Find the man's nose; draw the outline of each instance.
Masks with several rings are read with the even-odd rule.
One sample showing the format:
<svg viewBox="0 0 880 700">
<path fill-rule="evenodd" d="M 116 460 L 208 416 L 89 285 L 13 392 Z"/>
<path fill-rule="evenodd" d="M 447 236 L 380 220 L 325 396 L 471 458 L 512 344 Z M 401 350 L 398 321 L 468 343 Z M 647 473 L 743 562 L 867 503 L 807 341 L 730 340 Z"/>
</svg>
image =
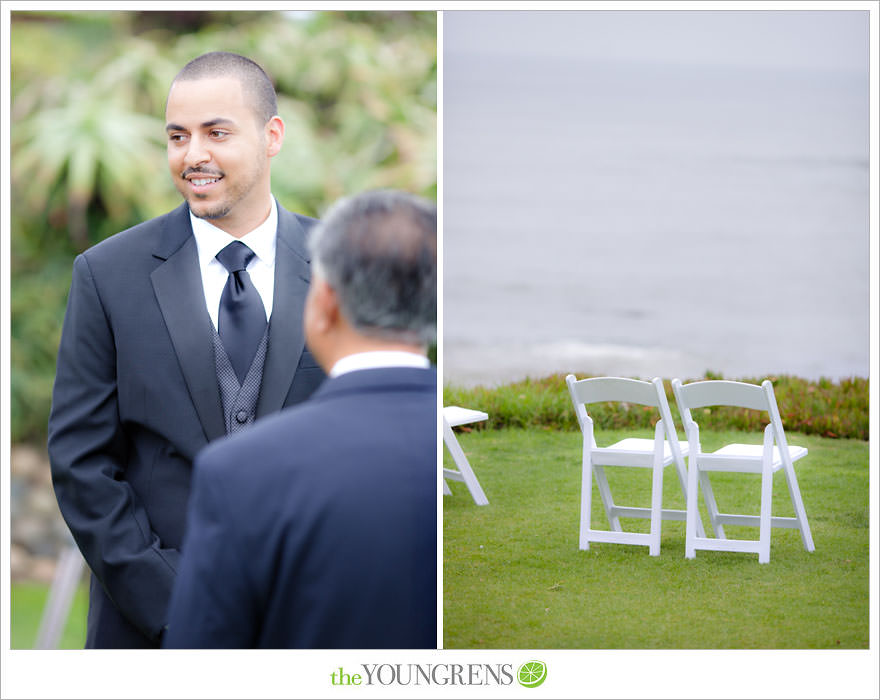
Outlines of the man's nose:
<svg viewBox="0 0 880 700">
<path fill-rule="evenodd" d="M 210 161 L 211 156 L 202 139 L 193 136 L 190 140 L 184 159 L 184 164 L 188 167 L 194 167 Z"/>
</svg>

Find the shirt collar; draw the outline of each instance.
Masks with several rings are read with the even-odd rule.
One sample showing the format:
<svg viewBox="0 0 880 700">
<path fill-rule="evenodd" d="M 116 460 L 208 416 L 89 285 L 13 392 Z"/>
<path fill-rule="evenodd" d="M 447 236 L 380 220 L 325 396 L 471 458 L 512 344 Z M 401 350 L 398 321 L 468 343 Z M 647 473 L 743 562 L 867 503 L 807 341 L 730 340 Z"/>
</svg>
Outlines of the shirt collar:
<svg viewBox="0 0 880 700">
<path fill-rule="evenodd" d="M 423 355 L 402 351 L 371 351 L 349 355 L 338 360 L 330 370 L 329 376 L 334 377 L 357 370 L 395 367 L 410 367 L 426 369 L 430 367 L 429 360 Z"/>
<path fill-rule="evenodd" d="M 235 237 L 213 225 L 207 220 L 199 218 L 189 212 L 193 232 L 197 245 L 200 267 L 205 268 L 225 246 L 234 241 L 238 240 L 246 244 L 255 254 L 260 261 L 270 266 L 274 264 L 276 245 L 276 236 L 278 219 L 277 204 L 273 197 L 273 203 L 268 217 L 264 222 L 240 238 Z"/>
</svg>

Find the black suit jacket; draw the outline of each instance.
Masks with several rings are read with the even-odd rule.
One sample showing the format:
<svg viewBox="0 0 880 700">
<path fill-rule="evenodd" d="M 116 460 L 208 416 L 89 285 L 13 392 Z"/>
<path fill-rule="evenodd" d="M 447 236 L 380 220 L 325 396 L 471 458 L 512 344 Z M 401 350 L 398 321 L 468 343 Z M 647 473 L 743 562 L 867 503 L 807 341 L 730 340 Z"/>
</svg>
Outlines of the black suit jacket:
<svg viewBox="0 0 880 700">
<path fill-rule="evenodd" d="M 176 210 L 108 238 L 76 258 L 60 346 L 49 426 L 48 446 L 54 486 L 60 509 L 93 573 L 87 637 L 87 647 L 157 647 L 178 563 L 190 485 L 192 460 L 202 447 L 225 433 L 212 341 L 212 329 L 204 297 L 188 209 L 185 203 Z M 302 311 L 310 277 L 309 257 L 305 243 L 306 231 L 316 221 L 279 208 L 274 297 L 264 375 L 257 410 L 257 418 L 306 399 L 325 377 L 304 345 Z"/>
<path fill-rule="evenodd" d="M 190 648 L 436 648 L 436 526 L 438 486 L 436 462 L 436 371 L 408 368 L 359 370 L 326 381 L 308 402 L 255 424 L 252 429 L 210 445 L 196 459 L 192 500 L 181 566 L 170 608 L 166 646 Z"/>
</svg>

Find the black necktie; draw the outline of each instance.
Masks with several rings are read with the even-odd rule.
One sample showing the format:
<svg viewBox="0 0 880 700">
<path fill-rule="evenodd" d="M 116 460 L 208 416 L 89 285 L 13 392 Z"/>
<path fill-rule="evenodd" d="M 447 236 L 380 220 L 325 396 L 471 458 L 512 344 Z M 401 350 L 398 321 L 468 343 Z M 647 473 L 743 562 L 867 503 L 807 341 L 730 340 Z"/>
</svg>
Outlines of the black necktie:
<svg viewBox="0 0 880 700">
<path fill-rule="evenodd" d="M 261 298 L 245 269 L 256 253 L 239 241 L 234 241 L 220 251 L 216 257 L 230 274 L 221 296 L 218 319 L 218 331 L 231 363 L 241 384 L 243 383 L 263 336 L 267 325 L 265 311 Z"/>
</svg>

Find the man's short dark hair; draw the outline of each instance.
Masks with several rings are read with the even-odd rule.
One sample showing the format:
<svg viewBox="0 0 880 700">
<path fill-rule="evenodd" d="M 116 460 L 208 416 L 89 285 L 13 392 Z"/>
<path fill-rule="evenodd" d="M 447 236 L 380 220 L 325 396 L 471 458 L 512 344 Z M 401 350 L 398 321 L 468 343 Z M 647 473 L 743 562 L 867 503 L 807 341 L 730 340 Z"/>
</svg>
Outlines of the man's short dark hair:
<svg viewBox="0 0 880 700">
<path fill-rule="evenodd" d="M 431 342 L 436 334 L 437 260 L 437 225 L 436 208 L 433 203 L 405 192 L 390 190 L 375 190 L 341 200 L 334 205 L 311 232 L 309 243 L 316 271 L 336 292 L 344 317 L 362 334 L 387 340 L 423 344 Z"/>
<path fill-rule="evenodd" d="M 210 52 L 193 59 L 182 68 L 175 78 L 173 82 L 220 77 L 235 77 L 240 81 L 244 93 L 251 101 L 261 125 L 266 123 L 277 114 L 277 102 L 275 90 L 271 80 L 262 68 L 252 60 L 238 54 L 227 52 Z"/>
</svg>

